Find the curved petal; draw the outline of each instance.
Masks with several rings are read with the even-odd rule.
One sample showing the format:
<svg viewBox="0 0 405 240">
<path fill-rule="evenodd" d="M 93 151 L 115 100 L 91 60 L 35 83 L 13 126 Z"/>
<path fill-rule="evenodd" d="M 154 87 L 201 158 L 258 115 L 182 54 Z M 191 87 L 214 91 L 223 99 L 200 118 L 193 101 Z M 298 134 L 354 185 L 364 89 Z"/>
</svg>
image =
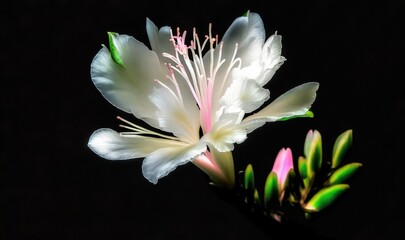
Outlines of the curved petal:
<svg viewBox="0 0 405 240">
<path fill-rule="evenodd" d="M 204 153 L 207 149 L 206 145 L 200 141 L 197 145 L 190 145 L 178 147 L 162 148 L 155 151 L 146 157 L 143 162 L 142 166 L 142 170 L 144 177 L 154 184 L 156 184 L 160 178 L 164 177 L 177 168 L 177 166 L 185 164 L 193 160 L 198 156 Z"/>
<path fill-rule="evenodd" d="M 177 96 L 172 92 L 166 88 L 160 87 L 162 88 L 156 88 L 153 93 L 150 97 L 151 102 L 153 102 L 156 106 L 157 110 L 156 114 L 160 129 L 165 130 L 163 131 L 171 132 L 182 140 L 189 143 L 196 143 L 199 139 L 200 117 L 198 108 L 194 100 L 188 101 L 190 100 L 183 101 L 179 100 Z"/>
<path fill-rule="evenodd" d="M 243 60 L 242 62 L 242 66 L 246 66 L 249 65 L 260 57 L 262 48 L 265 38 L 265 32 L 263 22 L 259 14 L 253 12 L 248 14 L 248 16 L 242 16 L 235 19 L 226 32 L 223 37 L 221 41 L 224 42 L 222 53 L 225 59 L 230 59 L 234 52 L 235 48 L 235 44 L 238 44 L 238 48 L 237 57 L 239 57 Z"/>
<path fill-rule="evenodd" d="M 265 122 L 271 122 L 276 121 L 282 118 L 305 114 L 308 111 L 315 100 L 316 96 L 316 92 L 320 85 L 316 82 L 309 82 L 300 85 L 288 91 L 276 99 L 260 111 L 246 118 L 242 122 L 247 128 L 249 133 L 258 127 L 260 127 Z"/>
<path fill-rule="evenodd" d="M 248 16 L 237 17 L 227 30 L 218 46 L 214 51 L 214 63 L 218 62 L 221 60 L 225 60 L 224 62 L 216 74 L 215 80 L 213 105 L 215 110 L 219 109 L 218 101 L 222 96 L 231 83 L 232 78 L 228 73 L 234 68 L 244 67 L 249 66 L 260 58 L 263 44 L 265 39 L 265 31 L 261 17 L 256 13 L 249 13 Z M 204 64 L 206 69 L 209 69 L 211 62 L 210 58 L 211 50 L 204 55 Z M 217 59 L 221 56 L 220 60 Z"/>
<path fill-rule="evenodd" d="M 274 34 L 267 40 L 263 47 L 262 53 L 262 57 L 261 59 L 263 67 L 263 71 L 261 75 L 256 80 L 262 87 L 269 82 L 275 73 L 286 60 L 286 57 L 281 56 L 282 44 L 281 42 L 282 38 L 280 35 Z"/>
<path fill-rule="evenodd" d="M 147 18 L 146 23 L 146 27 L 147 33 L 152 50 L 155 51 L 161 62 L 165 62 L 166 58 L 163 57 L 162 53 L 167 53 L 173 55 L 174 55 L 175 51 L 174 50 L 173 43 L 170 41 L 171 37 L 171 28 L 168 26 L 164 26 L 159 29 L 158 28 L 149 18 Z"/>
<path fill-rule="evenodd" d="M 259 58 L 248 66 L 243 67 L 239 72 L 242 76 L 246 76 L 246 78 L 253 79 L 259 84 L 263 86 L 269 82 L 274 75 L 277 70 L 279 69 L 286 59 L 285 57 L 281 56 L 281 50 L 282 46 L 281 41 L 281 35 L 274 34 L 267 40 L 263 47 L 261 57 Z"/>
<path fill-rule="evenodd" d="M 235 112 L 231 113 L 223 113 L 220 117 L 218 121 L 214 124 L 210 132 L 203 136 L 202 140 L 206 142 L 211 144 L 216 149 L 220 152 L 232 151 L 234 148 L 234 143 L 242 143 L 247 137 L 247 133 L 244 126 L 239 125 L 244 114 L 243 112 Z"/>
<path fill-rule="evenodd" d="M 261 78 L 256 79 L 257 82 L 263 86 L 264 85 L 270 81 L 270 80 L 286 59 L 285 57 L 281 56 L 281 50 L 282 46 L 281 41 L 281 36 L 276 33 L 271 36 L 267 40 L 263 47 L 262 56 L 262 61 L 264 66 L 264 70 L 262 75 Z"/>
<path fill-rule="evenodd" d="M 263 103 L 269 99 L 270 91 L 261 87 L 256 81 L 249 79 L 250 80 L 242 79 L 235 79 L 225 92 L 224 96 L 220 100 L 221 106 L 225 106 L 227 108 L 234 109 L 237 111 L 243 110 L 245 113 L 249 113 L 260 107 Z"/>
<path fill-rule="evenodd" d="M 154 151 L 161 148 L 174 147 L 184 146 L 186 144 L 176 141 L 158 138 L 148 137 L 137 135 L 124 135 L 117 132 L 111 129 L 105 128 L 101 129 L 97 130 L 91 135 L 88 143 L 88 147 L 99 156 L 109 160 L 124 160 L 144 157 Z"/>
<path fill-rule="evenodd" d="M 129 36 L 125 35 L 118 35 L 113 37 L 113 42 L 123 62 L 123 66 L 116 64 L 112 58 L 109 51 L 105 46 L 100 50 L 94 58 L 91 64 L 91 77 L 94 84 L 104 97 L 114 106 L 126 112 L 132 112 L 137 118 L 146 119 L 154 119 L 155 109 L 153 104 L 148 101 L 148 96 L 151 92 L 155 83 L 154 79 L 161 79 L 165 78 L 165 74 L 161 66 L 158 58 L 154 52 L 149 50 L 144 44 Z"/>
<path fill-rule="evenodd" d="M 169 26 L 164 26 L 159 29 L 148 17 L 147 20 L 146 27 L 149 40 L 153 51 L 155 51 L 162 65 L 162 67 L 167 68 L 167 64 L 178 65 L 177 63 L 173 63 L 173 60 L 169 59 L 167 56 L 163 56 L 163 53 L 168 54 L 172 56 L 176 56 L 174 45 L 173 45 L 171 29 Z M 177 83 L 180 90 L 181 95 L 185 102 L 190 102 L 194 103 L 194 99 L 192 94 L 187 83 L 183 78 L 178 72 L 174 71 L 173 73 L 175 79 L 178 79 Z M 168 86 L 172 91 L 176 91 L 176 86 Z M 167 80 L 167 77 L 163 78 L 159 78 L 158 80 L 163 81 Z M 182 64 L 186 65 L 183 61 Z"/>
</svg>

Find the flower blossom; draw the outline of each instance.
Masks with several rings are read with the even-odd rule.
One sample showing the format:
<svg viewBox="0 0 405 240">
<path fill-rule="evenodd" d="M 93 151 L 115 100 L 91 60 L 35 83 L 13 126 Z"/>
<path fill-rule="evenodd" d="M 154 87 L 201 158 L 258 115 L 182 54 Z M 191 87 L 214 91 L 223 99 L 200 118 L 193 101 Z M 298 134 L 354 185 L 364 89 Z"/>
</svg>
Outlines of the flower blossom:
<svg viewBox="0 0 405 240">
<path fill-rule="evenodd" d="M 286 186 L 287 179 L 290 172 L 294 169 L 292 153 L 290 148 L 282 148 L 279 152 L 274 163 L 272 170 L 276 175 L 277 176 L 278 190 L 281 199 L 283 198 Z"/>
<path fill-rule="evenodd" d="M 270 91 L 264 87 L 286 59 L 281 54 L 281 36 L 276 33 L 267 39 L 261 17 L 257 13 L 249 12 L 246 15 L 236 18 L 225 33 L 221 40 L 212 34 L 212 26 L 209 24 L 209 34 L 201 39 L 194 28 L 190 41 L 186 40 L 187 32 L 165 26 L 159 29 L 150 19 L 146 19 L 146 28 L 151 49 L 131 36 L 109 32 L 110 42 L 109 49 L 104 45 L 91 62 L 91 78 L 96 87 L 113 106 L 145 122 L 149 127 L 140 126 L 121 117 L 117 117 L 126 131 L 120 132 L 107 128 L 98 129 L 91 136 L 88 143 L 89 148 L 101 157 L 111 160 L 120 160 L 143 158 L 142 171 L 145 178 L 154 183 L 181 165 L 191 162 L 205 172 L 216 185 L 224 187 L 234 187 L 234 170 L 232 152 L 235 144 L 243 143 L 248 134 L 266 123 L 298 116 L 305 116 L 315 99 L 319 83 L 309 82 L 293 88 L 280 96 L 264 107 L 257 111 L 270 97 Z"/>
</svg>

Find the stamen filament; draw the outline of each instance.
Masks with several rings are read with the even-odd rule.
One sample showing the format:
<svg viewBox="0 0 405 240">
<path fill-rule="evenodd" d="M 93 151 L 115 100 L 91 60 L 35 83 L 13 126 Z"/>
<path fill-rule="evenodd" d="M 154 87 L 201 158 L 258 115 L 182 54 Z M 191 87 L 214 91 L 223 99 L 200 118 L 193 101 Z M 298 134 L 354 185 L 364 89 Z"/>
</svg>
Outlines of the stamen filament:
<svg viewBox="0 0 405 240">
<path fill-rule="evenodd" d="M 241 59 L 239 58 L 235 58 L 238 50 L 238 43 L 235 44 L 235 49 L 232 57 L 231 62 L 228 67 L 223 80 L 220 89 L 219 87 L 220 92 L 222 92 L 224 87 L 225 87 L 226 79 L 227 79 L 230 72 L 233 67 L 238 63 L 239 63 L 238 68 L 240 68 L 241 64 Z M 221 42 L 220 49 L 222 49 L 222 43 Z"/>
<path fill-rule="evenodd" d="M 178 96 L 174 93 L 172 89 L 171 89 L 166 85 L 160 81 L 156 79 L 154 80 L 161 85 L 163 87 L 167 89 L 180 104 L 184 104 L 183 103 L 181 96 L 182 95 Z"/>
<path fill-rule="evenodd" d="M 131 134 L 138 135 L 148 135 L 157 136 L 165 139 L 179 141 L 179 138 L 172 136 L 170 136 L 163 134 L 147 129 L 128 121 L 123 118 L 119 116 L 117 116 L 117 119 L 131 126 L 128 126 L 120 124 L 119 126 L 133 131 L 133 133 Z M 124 134 L 122 135 L 131 135 L 128 133 Z"/>
<path fill-rule="evenodd" d="M 237 58 L 238 44 L 235 45 L 235 49 L 231 59 L 227 59 L 223 58 L 223 42 L 219 43 L 218 36 L 213 37 L 212 32 L 212 24 L 209 24 L 208 35 L 205 36 L 205 40 L 201 43 L 195 28 L 193 28 L 193 37 L 188 46 L 185 41 L 186 35 L 186 30 L 181 35 L 179 27 L 175 36 L 170 29 L 171 41 L 175 50 L 173 54 L 163 53 L 163 56 L 170 60 L 172 64 L 167 63 L 170 74 L 168 77 L 172 82 L 176 88 L 178 99 L 181 98 L 180 88 L 176 79 L 176 75 L 181 77 L 186 83 L 200 110 L 201 127 L 204 134 L 211 130 L 213 111 L 217 107 L 212 104 L 217 104 L 216 99 L 213 99 L 214 95 L 219 97 L 227 85 L 227 79 L 232 69 L 241 66 L 241 59 Z M 206 46 L 209 48 L 206 57 L 208 62 L 204 65 L 204 57 L 203 52 Z M 221 68 L 224 68 L 224 75 L 221 75 L 221 79 L 216 80 L 217 76 Z M 159 80 L 158 83 L 167 88 L 170 88 Z M 174 90 L 169 89 L 174 96 Z M 228 62 L 227 66 L 223 66 L 225 62 Z M 219 84 L 215 82 L 219 80 Z"/>
</svg>

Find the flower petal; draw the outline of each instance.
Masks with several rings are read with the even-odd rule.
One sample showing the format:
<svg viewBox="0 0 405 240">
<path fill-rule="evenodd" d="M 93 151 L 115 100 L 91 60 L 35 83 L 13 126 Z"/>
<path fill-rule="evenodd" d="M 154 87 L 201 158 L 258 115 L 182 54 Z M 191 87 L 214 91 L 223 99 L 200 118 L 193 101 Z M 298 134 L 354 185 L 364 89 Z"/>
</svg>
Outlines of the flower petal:
<svg viewBox="0 0 405 240">
<path fill-rule="evenodd" d="M 154 151 L 161 148 L 174 147 L 184 146 L 186 144 L 176 141 L 158 138 L 148 137 L 137 135 L 126 135 L 120 134 L 115 131 L 111 129 L 105 128 L 97 130 L 91 135 L 88 143 L 88 147 L 99 156 L 109 160 L 124 160 L 144 157 Z"/>
<path fill-rule="evenodd" d="M 282 37 L 280 35 L 274 34 L 267 40 L 263 47 L 262 54 L 262 58 L 261 60 L 264 67 L 262 74 L 256 80 L 262 87 L 269 82 L 276 72 L 284 62 L 287 59 L 281 55 L 282 44 L 281 41 Z"/>
<path fill-rule="evenodd" d="M 276 99 L 260 111 L 259 112 L 248 117 L 243 120 L 243 124 L 247 127 L 249 133 L 264 124 L 264 122 L 271 122 L 276 121 L 282 118 L 305 114 L 309 109 L 315 100 L 316 96 L 316 92 L 320 85 L 316 82 L 309 82 L 300 85 L 288 91 Z"/>
<path fill-rule="evenodd" d="M 151 92 L 155 83 L 154 79 L 161 79 L 165 78 L 165 74 L 161 66 L 158 58 L 154 52 L 149 50 L 144 44 L 129 36 L 128 35 L 113 35 L 113 43 L 123 62 L 123 67 L 114 62 L 108 49 L 104 47 L 100 50 L 94 58 L 91 64 L 91 77 L 96 87 L 109 102 L 116 107 L 126 112 L 132 112 L 138 118 L 146 120 L 150 120 L 154 118 L 155 108 L 153 104 L 149 102 L 147 97 Z M 149 123 L 153 124 L 153 120 Z"/>
<path fill-rule="evenodd" d="M 231 109 L 235 109 L 238 111 L 242 110 L 246 113 L 250 113 L 260 107 L 263 103 L 269 99 L 270 92 L 266 89 L 262 88 L 256 81 L 249 79 L 250 80 L 242 79 L 235 79 L 230 86 L 226 91 L 224 95 L 220 100 L 221 105 Z"/>
<path fill-rule="evenodd" d="M 207 149 L 206 145 L 202 142 L 198 142 L 198 144 L 193 145 L 189 145 L 178 147 L 161 148 L 155 151 L 146 157 L 143 162 L 142 169 L 143 174 L 146 179 L 155 184 L 157 183 L 159 179 L 167 175 L 174 170 L 179 166 L 187 163 L 193 160 L 198 156 L 204 153 Z"/>
<path fill-rule="evenodd" d="M 237 57 L 243 58 L 242 66 L 246 66 L 255 61 L 261 54 L 262 47 L 265 39 L 265 32 L 263 22 L 260 16 L 256 13 L 251 12 L 246 16 L 242 16 L 235 19 L 226 32 L 223 37 L 221 41 L 224 42 L 223 51 L 223 56 L 227 59 L 231 59 L 235 49 L 235 44 L 238 44 L 238 48 Z"/>
<path fill-rule="evenodd" d="M 171 28 L 168 26 L 164 26 L 159 29 L 158 28 L 149 18 L 147 18 L 146 25 L 147 34 L 151 45 L 152 50 L 155 51 L 161 62 L 164 62 L 168 60 L 162 56 L 162 53 L 167 53 L 173 55 L 174 55 L 175 51 L 173 45 L 174 44 L 170 41 L 171 37 Z"/>
<path fill-rule="evenodd" d="M 156 88 L 153 93 L 150 97 L 151 102 L 153 102 L 156 106 L 157 110 L 156 114 L 160 129 L 166 131 L 171 132 L 182 140 L 189 143 L 196 143 L 199 139 L 200 117 L 198 108 L 194 100 L 190 101 L 185 101 L 181 102 L 174 94 L 174 93 L 169 90 L 165 88 L 161 87 L 162 88 Z"/>
<path fill-rule="evenodd" d="M 281 50 L 282 46 L 281 41 L 281 35 L 274 34 L 267 40 L 263 47 L 261 57 L 259 58 L 248 66 L 243 67 L 240 71 L 240 74 L 250 79 L 255 79 L 261 87 L 268 83 L 286 59 L 285 57 L 281 56 Z"/>
<path fill-rule="evenodd" d="M 217 100 L 221 98 L 225 91 L 231 83 L 232 78 L 228 73 L 231 69 L 229 68 L 236 68 L 249 66 L 260 58 L 263 44 L 265 39 L 265 32 L 262 20 L 258 14 L 254 13 L 249 13 L 248 16 L 242 16 L 235 19 L 224 35 L 219 45 L 214 52 L 214 62 L 217 62 L 220 55 L 221 55 L 221 60 L 225 60 L 225 61 L 216 73 L 214 91 L 213 106 L 215 110 L 219 110 L 219 104 Z M 205 68 L 209 69 L 211 63 L 210 56 L 211 50 L 204 55 L 204 60 Z M 235 50 L 237 50 L 235 56 Z"/>
<path fill-rule="evenodd" d="M 278 183 L 280 192 L 284 191 L 284 185 L 290 170 L 293 169 L 293 160 L 292 153 L 290 148 L 282 148 L 279 152 L 277 156 L 273 166 L 272 171 L 276 173 L 278 179 Z"/>
<path fill-rule="evenodd" d="M 163 53 L 168 54 L 172 56 L 176 56 L 175 50 L 172 39 L 172 29 L 168 26 L 164 26 L 159 29 L 148 17 L 147 19 L 146 28 L 150 43 L 153 51 L 155 51 L 163 67 L 167 70 L 167 64 L 178 65 L 177 63 L 173 63 L 173 61 L 167 57 L 163 56 Z M 195 100 L 186 81 L 182 81 L 183 76 L 181 76 L 178 72 L 174 71 L 173 74 L 175 79 L 179 79 L 181 81 L 176 81 L 177 86 L 180 90 L 181 96 L 186 103 L 190 102 L 190 103 L 194 104 Z M 176 92 L 176 86 L 168 84 L 167 87 Z M 165 82 L 168 80 L 166 76 L 163 78 L 159 78 L 160 81 Z M 186 65 L 184 62 L 182 64 Z"/>
<path fill-rule="evenodd" d="M 220 152 L 232 151 L 234 148 L 234 143 L 241 143 L 247 138 L 247 134 L 245 128 L 239 124 L 244 114 L 243 112 L 232 112 L 230 113 L 222 113 L 218 120 L 213 126 L 210 132 L 203 136 L 203 140 L 212 145 Z"/>
</svg>

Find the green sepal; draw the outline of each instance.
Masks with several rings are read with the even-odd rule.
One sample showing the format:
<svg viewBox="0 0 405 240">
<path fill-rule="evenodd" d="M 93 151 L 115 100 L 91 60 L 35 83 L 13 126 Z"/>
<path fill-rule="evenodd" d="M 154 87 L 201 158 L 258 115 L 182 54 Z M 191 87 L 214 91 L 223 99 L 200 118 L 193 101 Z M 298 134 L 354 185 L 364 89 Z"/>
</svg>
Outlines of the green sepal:
<svg viewBox="0 0 405 240">
<path fill-rule="evenodd" d="M 247 189 L 251 189 L 251 190 L 255 189 L 255 184 L 254 173 L 253 168 L 251 164 L 248 164 L 244 173 L 244 187 L 247 191 Z"/>
<path fill-rule="evenodd" d="M 308 202 L 303 209 L 309 212 L 318 212 L 324 209 L 333 203 L 342 193 L 348 189 L 349 189 L 349 185 L 347 184 L 337 184 L 322 189 L 313 196 Z"/>
<path fill-rule="evenodd" d="M 244 17 L 248 17 L 250 13 L 250 10 L 246 11 L 242 16 Z"/>
<path fill-rule="evenodd" d="M 306 150 L 307 168 L 308 177 L 311 179 L 313 178 L 315 173 L 321 168 L 322 162 L 322 140 L 319 131 L 315 130 L 314 130 L 312 135 L 309 139 L 308 137 L 309 142 L 306 146 Z"/>
<path fill-rule="evenodd" d="M 304 157 L 300 156 L 299 155 L 298 162 L 298 167 L 299 173 L 301 178 L 303 179 L 307 178 L 308 174 L 307 173 L 307 161 Z"/>
<path fill-rule="evenodd" d="M 121 57 L 118 50 L 114 44 L 114 40 L 117 38 L 118 34 L 114 32 L 108 32 L 109 42 L 110 53 L 112 58 L 114 62 L 122 67 L 124 67 L 122 58 Z"/>
<path fill-rule="evenodd" d="M 330 177 L 327 183 L 328 184 L 330 185 L 342 183 L 351 177 L 356 171 L 362 167 L 362 165 L 361 163 L 353 162 L 355 163 L 350 163 L 343 166 L 336 170 Z"/>
<path fill-rule="evenodd" d="M 267 206 L 269 205 L 271 200 L 277 198 L 278 200 L 279 193 L 278 184 L 277 175 L 275 172 L 271 172 L 268 176 L 265 183 L 264 196 L 264 202 L 265 206 Z"/>
<path fill-rule="evenodd" d="M 352 144 L 352 130 L 350 129 L 344 132 L 338 136 L 336 140 L 333 148 L 332 159 L 332 168 L 336 168 L 341 162 L 345 153 L 346 153 L 348 149 Z"/>
<path fill-rule="evenodd" d="M 290 202 L 295 200 L 295 191 L 299 189 L 298 188 L 295 184 L 296 174 L 294 170 L 295 169 L 290 169 L 287 175 L 287 177 L 284 183 L 283 190 L 281 191 L 284 191 L 282 199 L 281 196 L 281 192 L 280 194 L 280 198 L 279 198 L 281 203 L 284 201 L 290 201 Z"/>
<path fill-rule="evenodd" d="M 300 115 L 296 115 L 288 117 L 284 117 L 277 120 L 278 121 L 285 121 L 296 118 L 303 118 L 305 117 L 312 118 L 314 117 L 314 113 L 311 111 L 309 110 L 305 113 Z"/>
<path fill-rule="evenodd" d="M 220 161 L 217 161 L 217 165 L 222 173 L 224 178 L 220 179 L 217 183 L 217 185 L 219 185 L 224 188 L 229 189 L 231 189 L 235 187 L 235 179 L 234 162 L 232 153 L 228 151 L 229 152 L 220 152 L 214 148 L 212 148 L 210 152 L 212 156 L 214 159 L 218 159 Z"/>
</svg>

